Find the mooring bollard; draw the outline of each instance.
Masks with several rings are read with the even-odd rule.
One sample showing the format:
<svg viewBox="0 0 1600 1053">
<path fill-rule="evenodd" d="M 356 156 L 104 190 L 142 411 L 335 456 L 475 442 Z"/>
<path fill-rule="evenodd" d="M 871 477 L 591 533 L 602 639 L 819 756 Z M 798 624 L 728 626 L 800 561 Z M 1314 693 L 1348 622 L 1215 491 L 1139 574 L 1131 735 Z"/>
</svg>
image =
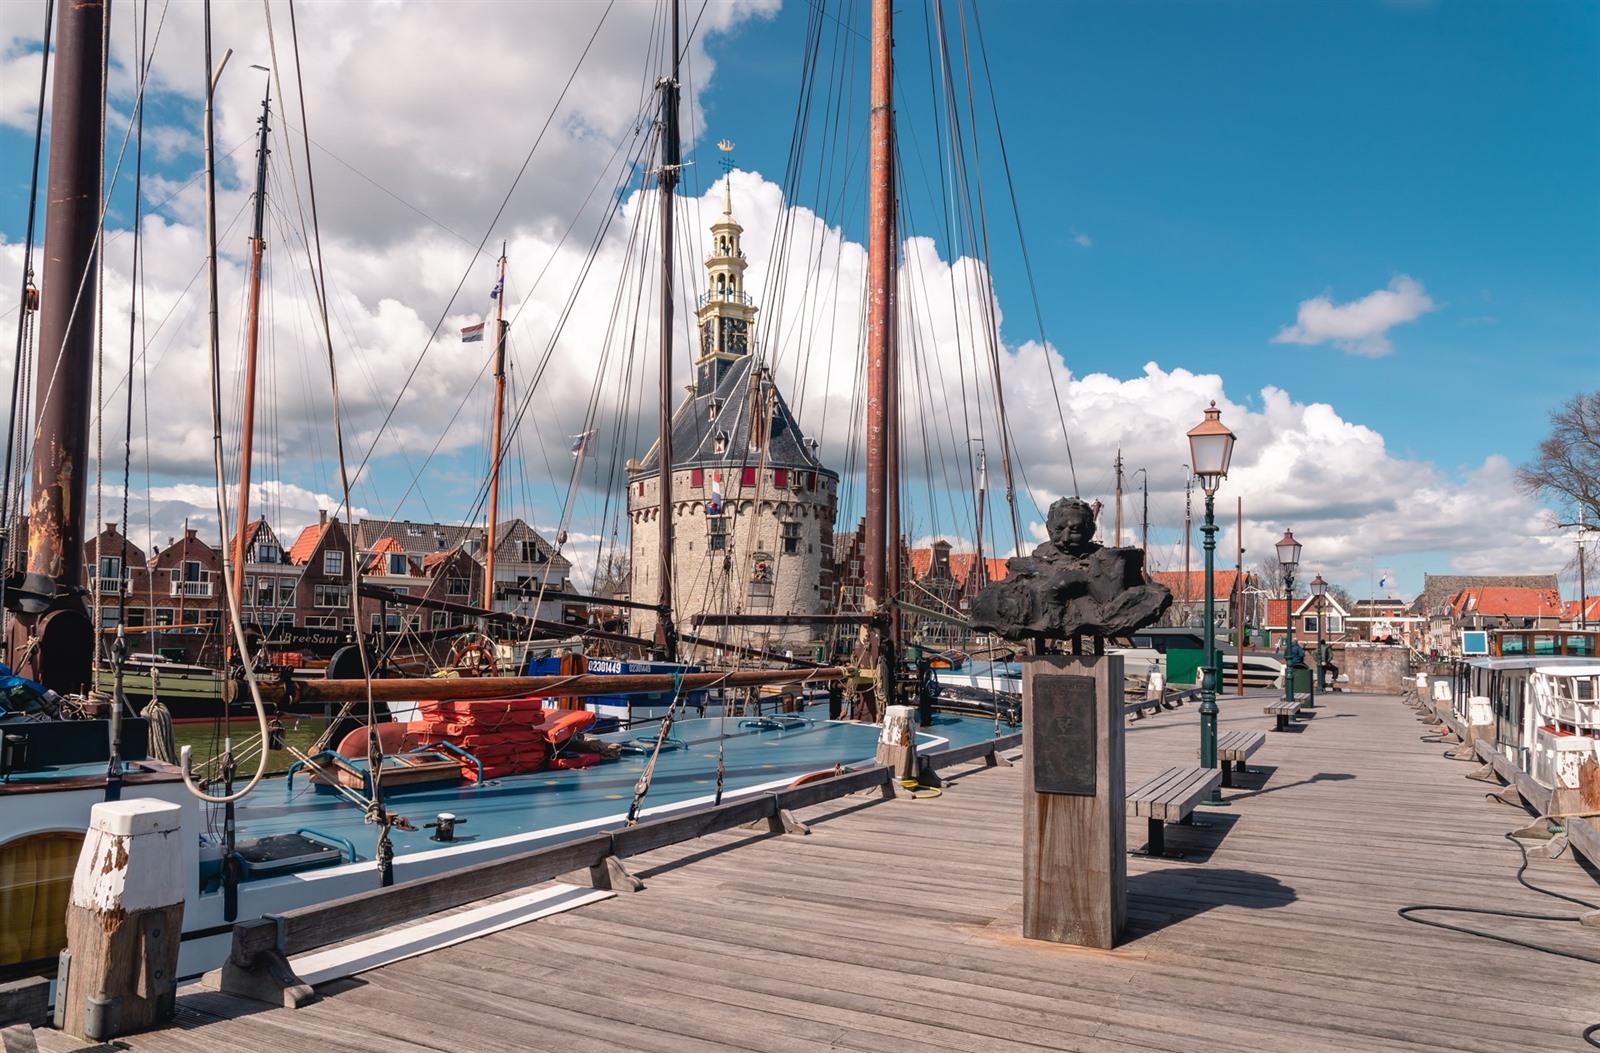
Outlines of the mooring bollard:
<svg viewBox="0 0 1600 1053">
<path fill-rule="evenodd" d="M 99 1041 L 151 1027 L 172 1018 L 175 1006 L 175 978 L 183 916 L 182 813 L 180 805 L 151 799 L 135 799 L 95 804 L 74 875 L 67 916 L 67 944 L 58 976 L 58 1026 L 68 1033 Z"/>
<path fill-rule="evenodd" d="M 916 738 L 916 709 L 910 706 L 896 705 L 886 707 L 883 723 L 876 751 L 876 763 L 891 766 L 894 779 L 912 779 L 917 775 Z"/>
<path fill-rule="evenodd" d="M 1114 947 L 1126 920 L 1126 868 L 1123 693 L 1123 658 L 1114 656 L 1036 656 L 1023 659 L 1024 742 L 1023 933 L 1024 937 L 1105 949 Z"/>
</svg>

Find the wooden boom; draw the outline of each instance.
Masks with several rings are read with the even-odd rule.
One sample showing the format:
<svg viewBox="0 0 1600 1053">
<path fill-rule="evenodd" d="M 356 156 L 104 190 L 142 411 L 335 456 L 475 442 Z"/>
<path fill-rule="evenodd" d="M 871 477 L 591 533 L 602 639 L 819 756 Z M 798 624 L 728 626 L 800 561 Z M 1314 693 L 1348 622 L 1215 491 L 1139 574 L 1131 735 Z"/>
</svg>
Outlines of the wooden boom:
<svg viewBox="0 0 1600 1053">
<path fill-rule="evenodd" d="M 382 702 L 493 699 L 521 696 L 565 697 L 649 693 L 722 687 L 751 687 L 835 681 L 852 677 L 856 672 L 843 667 L 834 666 L 800 670 L 757 670 L 689 673 L 676 677 L 670 674 L 591 674 L 519 677 L 374 679 L 371 683 L 372 700 Z M 292 700 L 298 703 L 365 701 L 368 681 L 358 679 L 295 681 Z M 290 700 L 285 685 L 275 682 L 259 684 L 263 702 L 276 705 Z M 241 685 L 229 683 L 228 694 L 236 693 Z"/>
</svg>

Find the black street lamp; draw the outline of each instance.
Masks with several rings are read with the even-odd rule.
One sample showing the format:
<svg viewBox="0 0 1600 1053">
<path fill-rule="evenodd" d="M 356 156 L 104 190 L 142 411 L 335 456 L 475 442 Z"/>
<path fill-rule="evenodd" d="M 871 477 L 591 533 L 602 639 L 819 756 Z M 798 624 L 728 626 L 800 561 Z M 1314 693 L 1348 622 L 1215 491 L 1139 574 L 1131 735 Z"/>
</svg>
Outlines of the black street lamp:
<svg viewBox="0 0 1600 1053">
<path fill-rule="evenodd" d="M 1285 535 L 1275 544 L 1278 560 L 1284 576 L 1286 604 L 1285 671 L 1285 700 L 1292 703 L 1294 694 L 1293 685 L 1293 672 L 1291 655 L 1294 632 L 1292 603 L 1294 576 L 1299 564 L 1302 547 L 1295 539 L 1291 530 L 1286 529 Z"/>
<path fill-rule="evenodd" d="M 1311 591 L 1316 598 L 1316 608 L 1318 612 L 1317 631 L 1317 641 L 1315 653 L 1316 675 L 1314 679 L 1315 691 L 1326 692 L 1325 670 L 1326 666 L 1323 658 L 1325 609 L 1325 600 L 1328 584 L 1319 573 L 1310 584 Z"/>
<path fill-rule="evenodd" d="M 1220 411 L 1213 400 L 1205 412 L 1203 421 L 1188 432 L 1193 472 L 1200 481 L 1205 497 L 1204 544 L 1204 664 L 1201 678 L 1202 698 L 1200 709 L 1201 741 L 1200 745 L 1201 765 L 1208 768 L 1218 768 L 1217 747 L 1218 708 L 1217 703 L 1214 592 L 1214 559 L 1217 529 L 1214 517 L 1214 497 L 1221 481 L 1227 474 L 1236 437 L 1220 420 Z M 1213 789 L 1207 804 L 1222 804 L 1220 791 Z"/>
</svg>

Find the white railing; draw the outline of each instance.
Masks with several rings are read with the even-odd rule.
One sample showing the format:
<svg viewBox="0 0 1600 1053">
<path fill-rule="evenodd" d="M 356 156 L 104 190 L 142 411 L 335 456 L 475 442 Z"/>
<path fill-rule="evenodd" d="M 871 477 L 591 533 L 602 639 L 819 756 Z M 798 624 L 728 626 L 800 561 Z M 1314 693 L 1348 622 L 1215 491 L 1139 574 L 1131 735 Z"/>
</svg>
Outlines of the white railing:
<svg viewBox="0 0 1600 1053">
<path fill-rule="evenodd" d="M 91 579 L 91 586 L 94 592 L 104 595 L 118 595 L 131 592 L 130 584 L 127 579 L 107 577 L 96 577 Z"/>
<path fill-rule="evenodd" d="M 179 580 L 171 583 L 170 595 L 174 597 L 195 598 L 210 598 L 213 594 L 213 584 L 210 580 L 200 581 Z"/>
</svg>

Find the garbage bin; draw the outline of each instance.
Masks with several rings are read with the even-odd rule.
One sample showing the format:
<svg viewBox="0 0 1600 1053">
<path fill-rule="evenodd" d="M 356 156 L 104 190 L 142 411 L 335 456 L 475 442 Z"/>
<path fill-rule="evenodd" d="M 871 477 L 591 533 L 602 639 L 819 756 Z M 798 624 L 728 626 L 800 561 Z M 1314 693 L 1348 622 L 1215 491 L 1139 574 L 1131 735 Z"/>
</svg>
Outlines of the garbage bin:
<svg viewBox="0 0 1600 1053">
<path fill-rule="evenodd" d="M 1309 694 L 1312 688 L 1312 670 L 1306 665 L 1293 666 L 1292 673 L 1293 690 L 1295 694 Z"/>
</svg>

